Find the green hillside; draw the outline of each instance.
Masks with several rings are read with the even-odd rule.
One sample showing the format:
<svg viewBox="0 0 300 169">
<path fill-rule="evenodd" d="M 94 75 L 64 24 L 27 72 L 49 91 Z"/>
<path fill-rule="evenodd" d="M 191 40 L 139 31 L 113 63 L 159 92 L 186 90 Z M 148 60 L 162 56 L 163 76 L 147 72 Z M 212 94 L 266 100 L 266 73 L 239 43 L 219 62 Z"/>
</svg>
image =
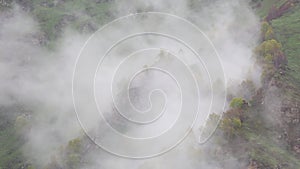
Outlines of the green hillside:
<svg viewBox="0 0 300 169">
<path fill-rule="evenodd" d="M 300 5 L 298 4 L 294 7 L 287 13 L 283 16 L 279 18 L 272 20 L 271 23 L 274 29 L 276 37 L 281 43 L 283 47 L 283 50 L 288 60 L 288 67 L 286 79 L 295 90 L 293 97 L 295 94 L 298 99 L 300 99 L 300 64 Z"/>
</svg>

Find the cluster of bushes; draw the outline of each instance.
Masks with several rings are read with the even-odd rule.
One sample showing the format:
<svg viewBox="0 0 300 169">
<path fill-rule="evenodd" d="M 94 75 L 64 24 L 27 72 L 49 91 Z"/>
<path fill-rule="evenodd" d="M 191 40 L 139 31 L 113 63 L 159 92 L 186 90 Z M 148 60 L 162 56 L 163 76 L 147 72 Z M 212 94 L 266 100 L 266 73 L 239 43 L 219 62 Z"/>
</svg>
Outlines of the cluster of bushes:
<svg viewBox="0 0 300 169">
<path fill-rule="evenodd" d="M 230 109 L 226 112 L 225 112 L 220 124 L 220 129 L 224 132 L 226 136 L 231 137 L 232 137 L 239 133 L 239 131 L 242 127 L 242 123 L 244 118 L 244 113 L 247 107 L 248 107 L 248 103 L 242 98 L 238 97 L 237 98 L 233 98 L 230 103 Z"/>
<path fill-rule="evenodd" d="M 263 82 L 270 81 L 272 77 L 276 77 L 276 75 L 281 74 L 283 74 L 287 64 L 287 60 L 282 50 L 282 45 L 275 39 L 274 34 L 272 27 L 269 23 L 265 21 L 265 22 L 262 23 L 262 31 L 261 29 L 262 35 L 262 43 L 258 46 L 256 47 L 255 52 L 258 56 L 258 60 L 263 69 L 262 78 Z"/>
<path fill-rule="evenodd" d="M 217 114 L 210 114 L 210 115 L 204 128 L 201 136 L 206 138 L 209 134 L 212 134 L 210 132 L 214 130 L 215 127 L 220 121 L 219 128 L 225 136 L 229 139 L 237 135 L 242 127 L 243 120 L 245 119 L 245 112 L 248 107 L 248 103 L 242 98 L 238 97 L 231 99 L 230 105 L 230 109 L 224 113 L 222 118 Z"/>
</svg>

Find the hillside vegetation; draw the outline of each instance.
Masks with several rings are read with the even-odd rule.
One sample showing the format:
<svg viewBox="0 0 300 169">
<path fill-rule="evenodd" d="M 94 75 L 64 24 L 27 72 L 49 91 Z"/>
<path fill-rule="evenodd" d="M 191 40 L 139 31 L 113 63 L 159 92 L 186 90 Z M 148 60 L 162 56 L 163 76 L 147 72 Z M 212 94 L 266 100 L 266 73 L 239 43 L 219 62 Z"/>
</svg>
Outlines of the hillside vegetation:
<svg viewBox="0 0 300 169">
<path fill-rule="evenodd" d="M 208 150 L 207 155 L 219 161 L 226 169 L 227 163 L 227 156 L 231 156 L 248 164 L 248 169 L 300 169 L 300 163 L 300 74 L 300 3 L 296 0 L 252 0 L 252 5 L 261 19 L 262 32 L 260 42 L 256 49 L 253 49 L 257 62 L 263 69 L 262 80 L 263 86 L 259 89 L 254 89 L 252 81 L 244 81 L 240 86 L 241 91 L 251 91 L 251 100 L 246 100 L 242 97 L 234 96 L 230 103 L 230 109 L 224 113 L 219 127 L 212 139 L 224 148 L 220 152 L 218 148 Z M 26 1 L 18 0 L 16 2 L 8 1 L 0 6 L 0 10 L 5 11 L 10 9 L 15 2 L 38 21 L 41 31 L 39 35 L 39 45 L 48 49 L 54 49 L 58 38 L 64 29 L 70 27 L 84 33 L 90 33 L 106 22 L 112 17 L 110 1 L 102 0 L 83 1 L 79 0 L 59 0 L 55 1 L 37 0 Z M 23 158 L 22 147 L 24 143 L 20 129 L 26 125 L 22 118 L 22 108 L 13 105 L 13 113 L 5 109 L 0 109 L 0 169 L 31 169 L 35 168 L 30 160 Z M 83 153 L 82 146 L 85 140 L 81 138 L 75 138 L 66 145 L 62 145 L 60 156 L 65 168 L 78 168 L 81 157 Z M 51 169 L 58 168 L 56 158 L 46 168 Z M 280 98 L 278 102 L 267 102 L 271 98 Z M 211 120 L 218 119 L 215 114 L 211 116 Z M 13 116 L 6 116 L 9 112 Z"/>
</svg>

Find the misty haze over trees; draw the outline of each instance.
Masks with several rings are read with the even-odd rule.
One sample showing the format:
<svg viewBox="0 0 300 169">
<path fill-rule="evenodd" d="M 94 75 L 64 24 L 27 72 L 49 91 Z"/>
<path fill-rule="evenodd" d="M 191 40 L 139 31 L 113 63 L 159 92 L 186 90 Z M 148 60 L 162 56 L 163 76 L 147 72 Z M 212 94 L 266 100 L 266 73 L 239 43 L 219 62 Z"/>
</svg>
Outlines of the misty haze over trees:
<svg viewBox="0 0 300 169">
<path fill-rule="evenodd" d="M 71 0 L 2 0 L 0 4 L 0 133 L 0 169 L 80 169 L 121 168 L 150 169 L 162 168 L 219 169 L 300 169 L 300 162 L 300 1 L 296 0 L 158 0 L 151 1 L 131 0 L 124 1 L 110 0 L 93 0 L 89 1 Z"/>
</svg>

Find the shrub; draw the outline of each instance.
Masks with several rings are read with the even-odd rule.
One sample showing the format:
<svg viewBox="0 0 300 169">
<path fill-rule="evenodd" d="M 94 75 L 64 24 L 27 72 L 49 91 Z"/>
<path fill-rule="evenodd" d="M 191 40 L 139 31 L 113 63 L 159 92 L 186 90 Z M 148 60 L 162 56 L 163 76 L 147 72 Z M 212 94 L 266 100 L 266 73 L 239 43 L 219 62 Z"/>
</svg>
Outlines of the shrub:
<svg viewBox="0 0 300 169">
<path fill-rule="evenodd" d="M 66 148 L 66 157 L 65 162 L 68 168 L 73 169 L 78 168 L 79 164 L 80 164 L 80 160 L 82 151 L 82 140 L 79 138 L 77 138 L 70 141 L 69 142 Z"/>
<path fill-rule="evenodd" d="M 265 31 L 264 38 L 265 40 L 269 40 L 274 38 L 274 33 L 272 27 L 270 26 L 266 32 Z"/>
<path fill-rule="evenodd" d="M 230 107 L 233 108 L 242 108 L 245 102 L 242 98 L 233 98 L 230 103 Z"/>
<path fill-rule="evenodd" d="M 262 25 L 261 30 L 263 38 L 263 40 L 269 40 L 274 38 L 274 34 L 272 26 L 268 24 L 270 23 L 266 22 L 263 22 Z"/>
<path fill-rule="evenodd" d="M 232 118 L 226 117 L 224 117 L 221 122 L 221 123 L 220 127 L 227 136 L 231 137 L 237 133 L 242 126 L 242 123 L 240 119 L 236 117 Z"/>
<path fill-rule="evenodd" d="M 81 152 L 82 144 L 82 140 L 79 138 L 75 138 L 77 139 L 74 139 L 70 141 L 69 142 L 67 148 L 68 151 L 71 152 L 75 153 L 79 153 Z"/>
<path fill-rule="evenodd" d="M 260 45 L 256 48 L 256 52 L 260 55 L 262 56 L 266 56 L 267 54 L 274 55 L 280 51 L 281 51 L 282 47 L 282 46 L 279 42 L 274 39 L 270 39 L 272 40 L 267 40 L 265 41 Z"/>
</svg>

